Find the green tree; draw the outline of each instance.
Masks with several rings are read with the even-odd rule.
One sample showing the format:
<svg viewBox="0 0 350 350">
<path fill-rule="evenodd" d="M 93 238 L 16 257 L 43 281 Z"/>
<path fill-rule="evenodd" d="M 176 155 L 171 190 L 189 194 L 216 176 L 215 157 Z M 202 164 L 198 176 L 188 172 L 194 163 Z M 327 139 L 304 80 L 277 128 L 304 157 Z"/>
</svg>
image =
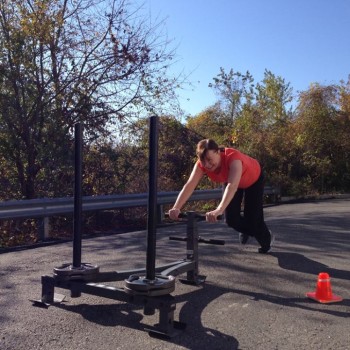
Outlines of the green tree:
<svg viewBox="0 0 350 350">
<path fill-rule="evenodd" d="M 92 195 L 97 193 L 101 195 L 135 193 L 146 192 L 147 184 L 147 160 L 146 155 L 137 145 L 123 142 L 117 144 L 107 143 L 91 146 L 87 152 L 84 161 L 84 193 Z"/>
<path fill-rule="evenodd" d="M 349 119 L 350 119 L 350 74 L 347 82 L 343 81 L 340 82 L 339 89 L 339 98 L 340 110 L 343 115 Z"/>
<path fill-rule="evenodd" d="M 289 169 L 290 160 L 293 156 L 292 131 L 292 127 L 293 116 L 291 104 L 293 100 L 293 91 L 289 83 L 286 82 L 284 78 L 274 75 L 270 70 L 265 70 L 262 82 L 256 84 L 256 96 L 255 101 L 256 112 L 260 117 L 260 131 L 262 147 L 256 146 L 262 151 L 259 156 L 268 176 L 268 180 L 275 185 L 279 185 L 283 191 L 288 182 L 290 167 Z"/>
<path fill-rule="evenodd" d="M 213 78 L 214 82 L 208 85 L 218 94 L 219 100 L 223 106 L 223 110 L 233 119 L 240 113 L 243 104 L 249 104 L 252 99 L 254 86 L 253 82 L 254 80 L 252 76 L 248 71 L 244 74 L 238 72 L 234 72 L 232 68 L 228 73 L 223 69 L 225 68 L 220 67 L 220 71 L 218 75 Z"/>
<path fill-rule="evenodd" d="M 262 82 L 256 84 L 256 105 L 262 114 L 264 114 L 264 122 L 267 126 L 276 125 L 276 123 L 283 123 L 290 120 L 291 112 L 291 108 L 290 104 L 293 99 L 292 89 L 289 82 L 288 84 L 282 77 L 274 75 L 271 71 L 265 70 Z"/>
<path fill-rule="evenodd" d="M 347 81 L 341 81 L 339 87 L 339 101 L 340 109 L 337 120 L 338 132 L 337 140 L 339 144 L 339 148 L 342 150 L 342 154 L 338 154 L 338 167 L 339 187 L 344 191 L 350 191 L 350 140 L 349 136 L 350 132 L 350 74 Z"/>
<path fill-rule="evenodd" d="M 195 116 L 187 117 L 186 124 L 189 129 L 192 130 L 201 136 L 201 139 L 208 138 L 212 138 L 219 144 L 229 146 L 232 142 L 232 134 L 233 122 L 232 118 L 225 113 L 221 108 L 219 102 Z"/>
<path fill-rule="evenodd" d="M 242 104 L 240 112 L 235 118 L 232 132 L 236 147 L 248 154 L 258 159 L 263 166 L 267 175 L 267 181 L 274 184 L 283 187 L 288 177 L 288 167 L 291 147 L 290 146 L 290 128 L 292 120 L 292 116 L 291 107 L 287 106 L 292 100 L 292 90 L 289 83 L 286 83 L 284 79 L 273 74 L 273 73 L 265 69 L 264 78 L 261 82 L 257 83 L 249 98 Z"/>
<path fill-rule="evenodd" d="M 174 117 L 170 116 L 163 116 L 159 118 L 158 160 L 158 191 L 168 191 L 179 190 L 187 180 L 196 159 L 195 152 L 196 145 L 202 137 L 192 130 L 186 127 Z M 143 163 L 139 162 L 135 163 L 135 166 L 142 169 L 144 182 L 143 192 L 147 191 L 148 165 L 148 153 L 149 131 L 148 120 L 142 120 L 129 126 L 129 139 L 132 144 L 137 146 L 138 150 L 143 156 L 145 160 Z M 140 181 L 134 177 L 131 181 Z"/>
<path fill-rule="evenodd" d="M 318 84 L 314 84 L 308 90 L 301 93 L 299 104 L 297 110 L 297 118 L 296 125 L 297 129 L 296 144 L 302 152 L 301 161 L 306 175 L 313 189 L 320 192 L 324 192 L 328 190 L 333 190 L 336 184 L 337 172 L 346 170 L 336 168 L 340 154 L 342 159 L 344 155 L 344 150 L 339 142 L 340 136 L 342 133 L 339 127 L 338 119 L 339 111 L 338 90 L 337 86 L 322 86 Z"/>
</svg>

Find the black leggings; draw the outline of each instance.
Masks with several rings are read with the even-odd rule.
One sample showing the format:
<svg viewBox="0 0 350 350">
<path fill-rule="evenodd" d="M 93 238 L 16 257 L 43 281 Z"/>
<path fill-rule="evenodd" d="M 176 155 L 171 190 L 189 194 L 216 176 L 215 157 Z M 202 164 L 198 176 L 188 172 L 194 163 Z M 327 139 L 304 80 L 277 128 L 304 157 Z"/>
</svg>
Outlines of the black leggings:
<svg viewBox="0 0 350 350">
<path fill-rule="evenodd" d="M 227 225 L 233 228 L 237 231 L 250 236 L 254 236 L 263 249 L 267 249 L 270 247 L 271 237 L 269 230 L 264 220 L 263 205 L 264 181 L 264 175 L 262 173 L 257 181 L 247 189 L 238 189 L 230 203 L 226 209 L 225 213 Z M 241 206 L 244 195 L 244 206 L 243 215 L 241 215 Z"/>
</svg>

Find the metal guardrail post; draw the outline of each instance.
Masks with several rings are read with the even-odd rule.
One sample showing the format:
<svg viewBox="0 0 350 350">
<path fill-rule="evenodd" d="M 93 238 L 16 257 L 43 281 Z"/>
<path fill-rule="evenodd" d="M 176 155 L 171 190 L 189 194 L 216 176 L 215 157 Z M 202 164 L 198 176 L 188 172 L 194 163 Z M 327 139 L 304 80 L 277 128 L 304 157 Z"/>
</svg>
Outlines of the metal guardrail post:
<svg viewBox="0 0 350 350">
<path fill-rule="evenodd" d="M 40 241 L 44 241 L 48 239 L 49 238 L 50 224 L 49 217 L 38 218 L 38 233 L 39 239 Z"/>
</svg>

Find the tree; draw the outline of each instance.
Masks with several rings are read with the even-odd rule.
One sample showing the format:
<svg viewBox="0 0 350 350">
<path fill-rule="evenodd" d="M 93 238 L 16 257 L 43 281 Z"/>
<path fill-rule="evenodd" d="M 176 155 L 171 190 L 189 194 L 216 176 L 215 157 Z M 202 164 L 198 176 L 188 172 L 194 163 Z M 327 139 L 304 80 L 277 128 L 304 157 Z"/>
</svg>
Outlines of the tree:
<svg viewBox="0 0 350 350">
<path fill-rule="evenodd" d="M 192 130 L 186 127 L 173 116 L 163 116 L 159 118 L 158 158 L 158 191 L 168 191 L 179 190 L 187 180 L 196 159 L 195 152 L 196 145 L 202 137 Z M 129 126 L 130 141 L 133 145 L 137 145 L 138 151 L 143 159 L 148 160 L 149 125 L 147 120 L 142 120 Z M 147 168 L 148 164 L 145 160 L 144 162 L 135 162 L 135 168 L 142 169 L 141 173 L 145 174 L 144 179 L 147 178 L 148 170 Z M 147 191 L 147 181 L 144 186 L 143 191 Z M 134 175 L 132 181 L 140 181 Z"/>
<path fill-rule="evenodd" d="M 147 156 L 143 151 L 139 145 L 122 142 L 117 144 L 107 143 L 97 145 L 92 145 L 86 153 L 84 161 L 84 170 L 85 174 L 84 181 L 84 193 L 88 195 L 92 195 L 97 193 L 101 195 L 136 193 L 146 192 L 147 186 Z"/>
<path fill-rule="evenodd" d="M 265 69 L 264 79 L 259 83 L 254 86 L 252 76 L 248 73 L 244 76 L 240 74 L 234 74 L 232 70 L 226 75 L 222 69 L 221 74 L 221 79 L 215 79 L 222 91 L 226 91 L 226 97 L 233 95 L 228 91 L 236 91 L 234 95 L 239 103 L 235 105 L 240 108 L 235 108 L 234 118 L 230 127 L 231 139 L 235 147 L 256 158 L 262 163 L 268 176 L 268 181 L 280 186 L 286 177 L 288 160 L 287 157 L 290 147 L 290 143 L 286 136 L 290 134 L 289 129 L 292 116 L 291 110 L 287 106 L 292 100 L 292 88 L 281 77 L 277 77 L 271 72 Z"/>
<path fill-rule="evenodd" d="M 187 127 L 195 132 L 201 136 L 201 139 L 207 138 L 211 138 L 215 140 L 218 144 L 222 144 L 227 146 L 232 143 L 232 131 L 233 123 L 232 118 L 225 113 L 221 108 L 219 104 L 215 104 L 217 105 L 212 106 L 195 116 L 187 118 Z"/>
<path fill-rule="evenodd" d="M 343 115 L 350 119 L 350 74 L 347 82 L 343 81 L 340 82 L 339 91 L 339 97 L 340 109 Z"/>
<path fill-rule="evenodd" d="M 260 156 L 261 161 L 264 165 L 265 170 L 268 175 L 268 181 L 281 187 L 282 191 L 284 191 L 290 175 L 290 161 L 294 158 L 293 149 L 293 130 L 292 126 L 293 116 L 291 104 L 293 100 L 293 92 L 289 82 L 288 84 L 283 77 L 277 76 L 268 70 L 265 69 L 263 81 L 256 84 L 256 94 L 255 101 L 256 112 L 260 117 L 261 138 L 263 146 L 258 147 L 264 151 Z"/>
<path fill-rule="evenodd" d="M 256 104 L 260 111 L 265 115 L 264 119 L 264 123 L 269 126 L 289 121 L 291 113 L 290 114 L 291 108 L 287 106 L 293 101 L 292 89 L 289 82 L 288 84 L 282 77 L 276 76 L 269 70 L 265 70 L 264 74 L 264 78 L 261 83 L 256 83 Z"/>
<path fill-rule="evenodd" d="M 72 130 L 74 123 L 81 121 L 84 125 L 86 142 L 109 135 L 113 127 L 117 127 L 121 121 L 137 118 L 144 113 L 153 113 L 173 96 L 179 81 L 168 77 L 167 70 L 175 53 L 167 48 L 169 43 L 158 31 L 158 24 L 150 25 L 131 4 L 123 0 L 82 0 L 78 2 L 63 0 L 0 0 L 0 151 L 15 171 L 20 187 L 17 192 L 27 199 L 39 195 L 38 178 L 44 179 L 48 173 L 59 173 L 60 166 L 66 166 L 72 143 Z M 51 178 L 47 183 L 48 187 L 56 180 Z"/>
<path fill-rule="evenodd" d="M 308 90 L 301 93 L 299 104 L 297 110 L 297 122 L 296 120 L 297 133 L 296 144 L 302 150 L 301 161 L 306 173 L 314 189 L 321 192 L 328 190 L 333 190 L 340 172 L 343 173 L 346 169 L 338 169 L 339 160 L 344 158 L 343 155 L 346 154 L 346 150 L 340 146 L 339 140 L 343 139 L 342 135 L 344 131 L 340 131 L 338 120 L 339 111 L 338 94 L 338 86 L 322 86 L 318 84 L 314 84 Z"/>
<path fill-rule="evenodd" d="M 220 100 L 224 107 L 223 108 L 227 114 L 231 117 L 232 120 L 239 115 L 243 104 L 249 104 L 252 98 L 253 90 L 254 86 L 253 82 L 254 80 L 252 76 L 248 71 L 244 74 L 238 72 L 234 72 L 232 68 L 227 74 L 224 69 L 225 68 L 220 67 L 220 71 L 218 75 L 213 78 L 214 82 L 209 84 L 209 87 L 213 88 L 218 95 Z"/>
<path fill-rule="evenodd" d="M 338 133 L 337 140 L 339 144 L 339 148 L 341 149 L 343 154 L 339 154 L 338 157 L 339 161 L 338 165 L 339 169 L 339 187 L 346 191 L 350 190 L 350 140 L 349 136 L 350 132 L 350 77 L 349 75 L 347 82 L 341 81 L 339 88 L 339 98 L 340 110 L 337 117 Z"/>
<path fill-rule="evenodd" d="M 283 140 L 283 135 L 288 124 L 291 118 L 291 113 L 287 111 L 287 105 L 292 99 L 292 91 L 289 85 L 281 77 L 277 77 L 269 71 L 265 69 L 264 78 L 261 83 L 257 83 L 252 97 L 248 102 L 242 105 L 241 112 L 237 117 L 234 123 L 234 128 L 237 135 L 237 144 L 247 152 L 254 154 L 262 159 L 268 158 L 267 144 L 270 136 L 274 135 L 271 139 L 279 139 Z"/>
</svg>

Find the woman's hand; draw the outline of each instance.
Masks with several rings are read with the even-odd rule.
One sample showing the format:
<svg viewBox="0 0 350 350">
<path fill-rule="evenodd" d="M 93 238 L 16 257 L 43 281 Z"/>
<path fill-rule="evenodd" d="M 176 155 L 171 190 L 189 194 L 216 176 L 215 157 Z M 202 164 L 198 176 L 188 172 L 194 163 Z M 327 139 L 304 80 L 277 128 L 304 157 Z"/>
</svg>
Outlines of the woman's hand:
<svg viewBox="0 0 350 350">
<path fill-rule="evenodd" d="M 174 220 L 178 220 L 178 217 L 180 213 L 180 209 L 176 208 L 173 208 L 169 210 L 168 214 L 170 219 Z"/>
<path fill-rule="evenodd" d="M 217 209 L 214 210 L 206 213 L 206 221 L 211 222 L 218 222 L 217 217 L 223 214 L 223 212 L 222 210 L 217 208 Z"/>
</svg>

